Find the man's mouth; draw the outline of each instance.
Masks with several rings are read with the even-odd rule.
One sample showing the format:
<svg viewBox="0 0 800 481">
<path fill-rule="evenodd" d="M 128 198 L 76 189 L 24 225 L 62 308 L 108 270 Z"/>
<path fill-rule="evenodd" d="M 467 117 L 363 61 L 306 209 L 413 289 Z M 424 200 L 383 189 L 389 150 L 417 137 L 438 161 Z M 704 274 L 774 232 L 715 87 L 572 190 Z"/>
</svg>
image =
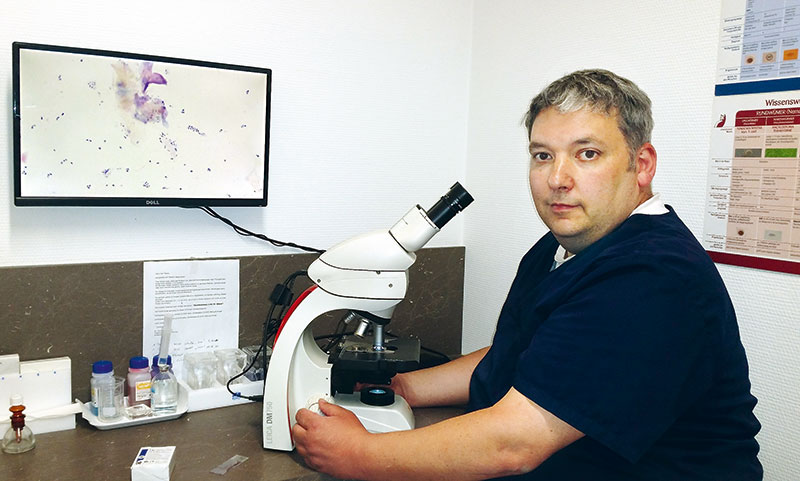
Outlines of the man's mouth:
<svg viewBox="0 0 800 481">
<path fill-rule="evenodd" d="M 556 213 L 565 213 L 570 211 L 576 208 L 577 205 L 562 203 L 555 202 L 557 203 L 551 203 L 550 206 L 551 210 Z"/>
</svg>

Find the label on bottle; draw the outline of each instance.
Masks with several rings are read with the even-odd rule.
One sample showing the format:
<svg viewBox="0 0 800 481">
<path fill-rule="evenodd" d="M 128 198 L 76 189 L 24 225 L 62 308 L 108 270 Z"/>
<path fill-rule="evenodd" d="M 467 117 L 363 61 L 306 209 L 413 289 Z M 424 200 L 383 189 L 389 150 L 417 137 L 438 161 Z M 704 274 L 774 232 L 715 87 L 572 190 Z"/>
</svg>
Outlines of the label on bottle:
<svg viewBox="0 0 800 481">
<path fill-rule="evenodd" d="M 142 401 L 151 399 L 151 380 L 141 381 L 135 383 L 135 401 Z"/>
<path fill-rule="evenodd" d="M 91 395 L 90 410 L 96 417 L 98 414 L 98 407 L 97 405 L 98 391 L 96 387 L 91 387 Z"/>
</svg>

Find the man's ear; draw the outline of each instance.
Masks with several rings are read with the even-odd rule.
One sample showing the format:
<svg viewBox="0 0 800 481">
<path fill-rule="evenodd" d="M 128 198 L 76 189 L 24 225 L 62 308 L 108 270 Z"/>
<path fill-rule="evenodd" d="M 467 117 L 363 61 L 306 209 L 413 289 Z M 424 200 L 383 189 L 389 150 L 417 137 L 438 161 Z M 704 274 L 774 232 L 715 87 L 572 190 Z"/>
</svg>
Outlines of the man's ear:
<svg viewBox="0 0 800 481">
<path fill-rule="evenodd" d="M 656 172 L 657 156 L 656 150 L 652 144 L 648 142 L 640 147 L 637 153 L 636 164 L 637 181 L 640 189 L 649 189 Z"/>
</svg>

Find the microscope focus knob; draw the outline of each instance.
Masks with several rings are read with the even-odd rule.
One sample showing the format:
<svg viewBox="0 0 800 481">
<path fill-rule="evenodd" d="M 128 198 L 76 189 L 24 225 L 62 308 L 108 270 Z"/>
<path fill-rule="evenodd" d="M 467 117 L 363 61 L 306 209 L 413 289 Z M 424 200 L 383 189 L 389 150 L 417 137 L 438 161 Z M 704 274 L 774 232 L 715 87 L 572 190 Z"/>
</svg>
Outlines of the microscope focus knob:
<svg viewBox="0 0 800 481">
<path fill-rule="evenodd" d="M 394 391 L 388 388 L 376 387 L 368 387 L 370 388 L 365 388 L 360 391 L 360 399 L 362 403 L 374 406 L 387 406 L 393 404 L 395 399 L 395 395 Z"/>
<path fill-rule="evenodd" d="M 307 399 L 305 408 L 317 414 L 324 416 L 322 412 L 319 407 L 319 400 L 322 399 L 330 403 L 334 403 L 333 397 L 327 394 L 326 393 L 313 395 Z"/>
</svg>

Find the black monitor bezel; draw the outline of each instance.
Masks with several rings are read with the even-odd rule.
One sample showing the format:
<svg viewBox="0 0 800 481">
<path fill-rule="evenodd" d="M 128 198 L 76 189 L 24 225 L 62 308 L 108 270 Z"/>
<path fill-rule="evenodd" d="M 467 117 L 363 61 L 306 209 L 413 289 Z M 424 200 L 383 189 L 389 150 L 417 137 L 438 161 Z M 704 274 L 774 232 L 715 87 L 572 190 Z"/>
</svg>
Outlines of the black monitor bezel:
<svg viewBox="0 0 800 481">
<path fill-rule="evenodd" d="M 153 207 L 246 206 L 263 207 L 267 205 L 268 187 L 271 105 L 272 70 L 268 68 L 256 67 L 172 57 L 106 50 L 21 42 L 12 42 L 12 101 L 13 135 L 14 206 L 93 206 L 116 207 Z M 20 53 L 22 49 L 47 51 L 96 56 L 131 59 L 144 61 L 159 62 L 259 73 L 266 75 L 266 103 L 263 193 L 262 198 L 239 198 L 151 197 L 89 197 L 23 196 L 21 190 L 21 149 L 20 78 Z"/>
</svg>

